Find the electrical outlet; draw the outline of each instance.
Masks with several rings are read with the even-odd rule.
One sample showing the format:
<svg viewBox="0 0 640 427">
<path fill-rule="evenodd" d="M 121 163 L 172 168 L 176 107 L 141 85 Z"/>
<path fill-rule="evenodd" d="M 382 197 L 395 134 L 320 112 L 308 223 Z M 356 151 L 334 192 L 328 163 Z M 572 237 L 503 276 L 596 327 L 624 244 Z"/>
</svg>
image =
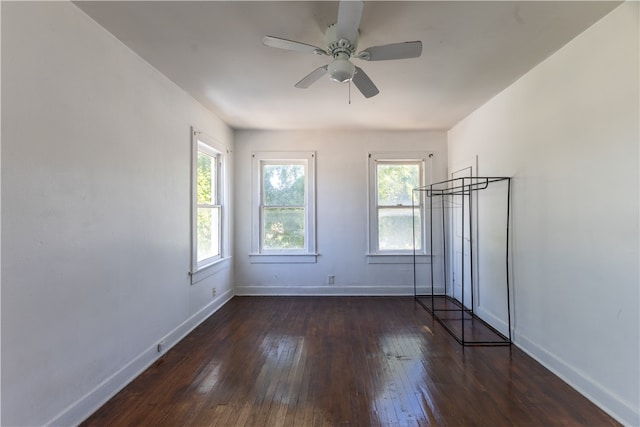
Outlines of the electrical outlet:
<svg viewBox="0 0 640 427">
<path fill-rule="evenodd" d="M 164 350 L 165 345 L 165 341 L 163 340 L 157 344 L 157 352 L 160 353 Z"/>
<path fill-rule="evenodd" d="M 214 288 L 216 287 L 212 288 L 212 296 L 215 297 L 217 292 L 216 288 Z"/>
<path fill-rule="evenodd" d="M 335 283 L 335 276 L 333 275 L 329 275 L 328 278 L 328 284 L 332 285 L 333 284 Z"/>
</svg>

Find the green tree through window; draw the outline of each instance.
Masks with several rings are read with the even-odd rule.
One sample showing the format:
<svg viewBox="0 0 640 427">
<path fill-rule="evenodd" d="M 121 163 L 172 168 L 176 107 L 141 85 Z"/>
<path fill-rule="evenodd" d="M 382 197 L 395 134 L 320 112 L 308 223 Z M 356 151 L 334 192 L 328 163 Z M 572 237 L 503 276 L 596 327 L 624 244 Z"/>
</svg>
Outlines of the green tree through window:
<svg viewBox="0 0 640 427">
<path fill-rule="evenodd" d="M 219 235 L 220 219 L 220 208 L 218 200 L 217 177 L 217 156 L 212 156 L 199 150 L 197 160 L 197 262 L 220 255 Z"/>
<path fill-rule="evenodd" d="M 387 162 L 381 161 L 376 164 L 376 175 L 378 238 L 378 250 L 383 251 L 406 250 L 413 250 L 415 236 L 416 248 L 421 248 L 421 225 L 420 210 L 414 211 L 412 207 L 412 190 L 420 186 L 421 164 L 415 161 L 400 162 L 402 161 Z M 414 235 L 414 220 L 416 226 Z"/>
<path fill-rule="evenodd" d="M 305 249 L 305 166 L 301 164 L 281 164 L 275 163 L 264 163 L 262 169 L 262 230 L 263 234 L 262 243 L 264 249 Z"/>
</svg>

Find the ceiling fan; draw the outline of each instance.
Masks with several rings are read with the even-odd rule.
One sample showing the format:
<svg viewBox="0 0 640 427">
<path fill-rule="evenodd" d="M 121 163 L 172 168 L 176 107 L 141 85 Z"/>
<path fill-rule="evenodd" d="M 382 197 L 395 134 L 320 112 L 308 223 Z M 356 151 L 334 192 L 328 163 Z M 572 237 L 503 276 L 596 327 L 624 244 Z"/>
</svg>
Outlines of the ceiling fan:
<svg viewBox="0 0 640 427">
<path fill-rule="evenodd" d="M 325 33 L 327 48 L 323 49 L 319 47 L 299 42 L 271 36 L 264 36 L 263 45 L 281 49 L 334 57 L 333 61 L 316 69 L 295 84 L 296 88 L 307 88 L 327 73 L 332 81 L 342 83 L 352 81 L 361 93 L 367 98 L 377 95 L 379 90 L 363 70 L 352 63 L 349 59 L 354 58 L 369 61 L 373 61 L 403 59 L 419 57 L 422 52 L 422 45 L 421 41 L 404 42 L 370 47 L 356 54 L 359 34 L 359 26 L 364 5 L 363 1 L 340 1 L 337 22 L 329 26 Z"/>
</svg>

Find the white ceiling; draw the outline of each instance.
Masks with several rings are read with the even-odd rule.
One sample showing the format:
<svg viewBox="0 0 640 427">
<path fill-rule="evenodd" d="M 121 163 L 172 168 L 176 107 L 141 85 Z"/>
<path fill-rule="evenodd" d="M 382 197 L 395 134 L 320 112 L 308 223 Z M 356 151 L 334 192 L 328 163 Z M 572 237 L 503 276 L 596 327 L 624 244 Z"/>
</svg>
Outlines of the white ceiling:
<svg viewBox="0 0 640 427">
<path fill-rule="evenodd" d="M 256 2 L 186 1 L 89 1 L 74 3 L 152 65 L 234 128 L 273 129 L 448 129 L 617 6 L 618 2 L 573 1 L 495 2 L 373 1 L 365 3 L 360 28 L 359 51 L 370 46 L 407 41 L 422 40 L 423 52 L 421 58 L 380 62 L 352 61 L 364 69 L 380 90 L 379 95 L 366 100 L 352 85 L 350 105 L 348 96 L 349 84 L 336 84 L 325 77 L 307 89 L 296 89 L 294 84 L 314 69 L 328 62 L 328 57 L 280 50 L 262 46 L 262 36 L 268 35 L 299 41 L 325 48 L 324 33 L 326 26 L 335 22 L 339 3 L 324 1 L 260 1 Z"/>
</svg>

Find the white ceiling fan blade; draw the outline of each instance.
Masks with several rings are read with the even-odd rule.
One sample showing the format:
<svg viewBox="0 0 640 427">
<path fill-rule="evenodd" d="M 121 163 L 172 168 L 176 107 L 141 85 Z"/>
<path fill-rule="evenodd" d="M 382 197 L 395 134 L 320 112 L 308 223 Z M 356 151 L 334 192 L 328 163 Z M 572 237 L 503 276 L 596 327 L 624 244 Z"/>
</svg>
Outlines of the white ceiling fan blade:
<svg viewBox="0 0 640 427">
<path fill-rule="evenodd" d="M 378 94 L 379 90 L 364 71 L 360 67 L 356 67 L 356 72 L 352 80 L 355 85 L 366 98 L 372 97 Z"/>
<path fill-rule="evenodd" d="M 316 46 L 290 40 L 269 36 L 264 36 L 263 39 L 263 44 L 267 46 L 287 50 L 300 52 L 305 53 L 313 53 L 321 55 L 328 55 L 326 51 Z"/>
<path fill-rule="evenodd" d="M 357 56 L 358 58 L 370 61 L 390 60 L 414 58 L 419 57 L 422 52 L 422 45 L 421 41 L 413 41 L 411 42 L 406 42 L 370 47 L 361 52 Z"/>
<path fill-rule="evenodd" d="M 344 0 L 340 2 L 339 7 L 336 28 L 337 40 L 346 39 L 353 43 L 357 36 L 364 5 L 364 1 L 354 1 Z"/>
<path fill-rule="evenodd" d="M 325 65 L 318 68 L 313 71 L 302 79 L 297 83 L 296 82 L 295 87 L 300 88 L 307 88 L 321 78 L 327 71 L 329 65 Z"/>
</svg>

